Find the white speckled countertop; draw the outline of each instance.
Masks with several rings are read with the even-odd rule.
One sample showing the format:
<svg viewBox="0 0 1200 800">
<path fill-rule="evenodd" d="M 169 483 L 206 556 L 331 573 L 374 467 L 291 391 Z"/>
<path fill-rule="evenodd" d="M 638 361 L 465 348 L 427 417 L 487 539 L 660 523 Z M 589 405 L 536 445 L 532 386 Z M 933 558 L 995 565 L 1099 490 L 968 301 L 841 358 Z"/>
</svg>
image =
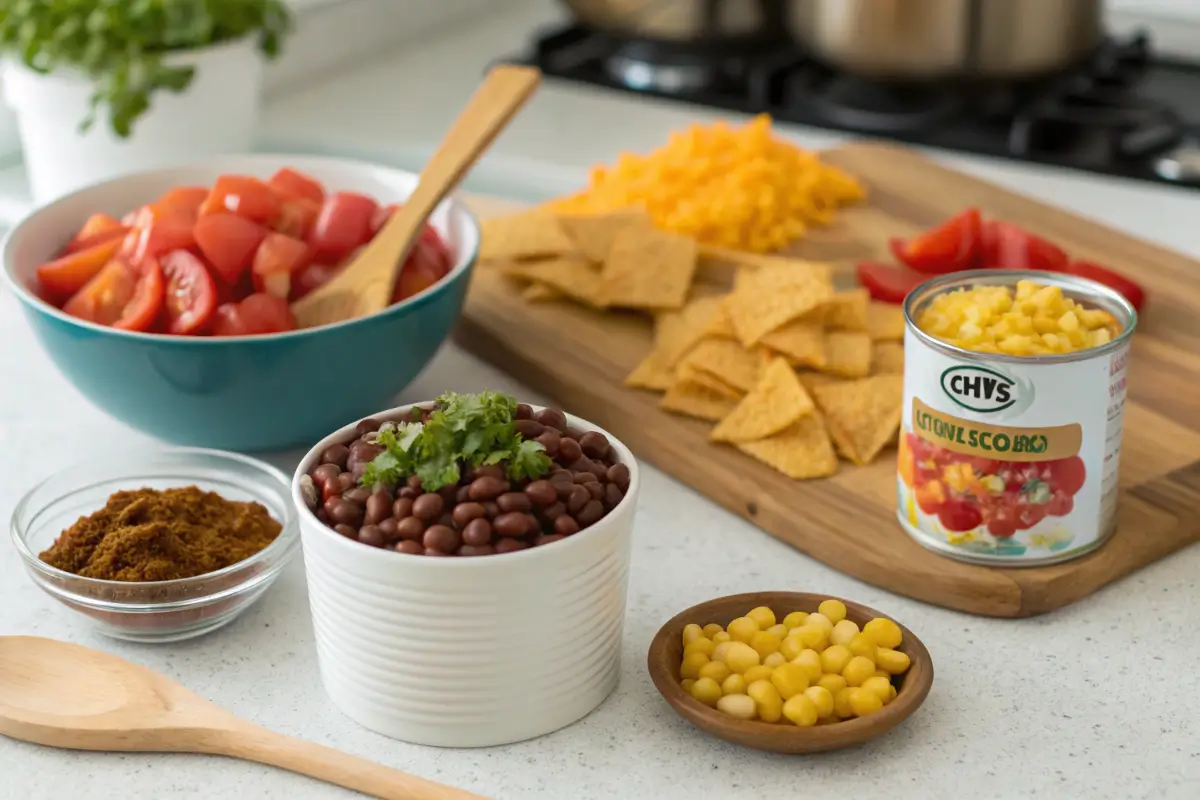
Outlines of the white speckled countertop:
<svg viewBox="0 0 1200 800">
<path fill-rule="evenodd" d="M 31 585 L 9 546 L 0 547 L 0 632 L 54 636 L 104 649 L 156 669 L 238 714 L 270 727 L 497 798 L 554 800 L 833 797 L 890 800 L 1028 798 L 1111 800 L 1200 797 L 1200 694 L 1197 688 L 1200 547 L 1181 552 L 1069 608 L 1040 618 L 1009 622 L 971 617 L 912 602 L 849 579 L 776 541 L 649 468 L 636 527 L 622 681 L 616 693 L 588 718 L 551 736 L 503 748 L 466 751 L 414 747 L 370 733 L 346 719 L 327 700 L 319 683 L 301 565 L 294 563 L 264 599 L 233 625 L 197 642 L 143 647 L 104 639 Z M 920 634 L 936 661 L 936 683 L 923 710 L 888 737 L 853 750 L 815 757 L 777 757 L 735 748 L 701 734 L 675 716 L 655 693 L 643 667 L 646 646 L 659 625 L 683 607 L 718 595 L 760 589 L 796 589 L 845 596 L 887 611 Z M 299 148 L 372 154 L 397 163 L 416 163 L 447 122 L 490 58 L 513 51 L 548 10 L 544 3 L 513 3 L 510 11 L 277 102 L 267 111 L 267 139 Z M 67 753 L 0 739 L 0 800 L 248 797 L 299 800 L 348 797 L 348 793 L 268 768 L 207 757 Z M 712 114 L 683 106 L 642 103 L 550 84 L 499 143 L 492 158 L 474 175 L 473 188 L 531 198 L 568 187 L 586 165 L 625 148 L 644 149 L 659 143 L 669 129 Z M 11 296 L 0 295 L 0 513 L 6 517 L 33 479 L 73 459 L 154 446 L 152 441 L 108 419 L 92 407 L 43 359 Z M 949 162 L 1170 246 L 1200 254 L 1200 195 L 956 156 Z M 504 376 L 448 346 L 401 400 L 426 399 L 446 389 L 502 388 L 529 396 Z M 813 147 L 835 142 L 839 137 L 797 128 L 790 135 Z M 290 472 L 298 453 L 270 459 Z"/>
</svg>

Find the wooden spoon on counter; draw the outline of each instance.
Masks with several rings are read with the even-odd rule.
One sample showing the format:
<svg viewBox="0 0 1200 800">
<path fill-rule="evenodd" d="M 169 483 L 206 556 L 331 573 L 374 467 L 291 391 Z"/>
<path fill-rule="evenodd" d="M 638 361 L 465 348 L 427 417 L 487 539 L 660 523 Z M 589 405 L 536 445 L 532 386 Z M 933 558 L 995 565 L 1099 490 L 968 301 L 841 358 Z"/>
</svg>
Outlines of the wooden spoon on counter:
<svg viewBox="0 0 1200 800">
<path fill-rule="evenodd" d="M 483 800 L 481 796 L 430 781 L 328 748 L 282 735 L 240 719 L 159 674 L 106 653 L 70 643 L 40 637 L 4 636 L 0 638 L 0 734 L 41 745 L 83 750 L 198 753 L 220 755 L 272 765 L 386 800 Z"/>
<path fill-rule="evenodd" d="M 540 72 L 532 67 L 498 66 L 490 71 L 420 174 L 419 184 L 400 209 L 352 261 L 331 280 L 294 303 L 291 307 L 300 328 L 329 324 L 381 311 L 389 305 L 397 275 L 430 215 L 441 201 L 455 188 L 467 172 L 533 93 L 540 81 Z"/>
</svg>

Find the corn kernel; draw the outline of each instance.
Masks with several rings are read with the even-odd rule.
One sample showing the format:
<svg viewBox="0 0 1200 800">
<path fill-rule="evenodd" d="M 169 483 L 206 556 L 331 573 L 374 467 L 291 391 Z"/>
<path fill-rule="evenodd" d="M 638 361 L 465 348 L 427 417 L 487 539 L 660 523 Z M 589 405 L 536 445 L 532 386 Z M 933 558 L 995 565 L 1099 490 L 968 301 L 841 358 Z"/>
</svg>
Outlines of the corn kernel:
<svg viewBox="0 0 1200 800">
<path fill-rule="evenodd" d="M 723 681 L 721 685 L 722 694 L 744 694 L 748 685 L 743 675 L 732 674 Z"/>
<path fill-rule="evenodd" d="M 790 630 L 787 626 L 781 623 L 778 623 L 765 629 L 765 632 L 778 636 L 782 640 L 789 634 Z"/>
<path fill-rule="evenodd" d="M 798 638 L 802 642 L 806 648 L 817 650 L 823 650 L 826 646 L 828 642 L 828 632 L 823 628 L 816 625 L 811 625 L 806 622 L 806 624 L 794 630 L 791 635 Z"/>
<path fill-rule="evenodd" d="M 773 673 L 774 668 L 764 665 L 758 665 L 748 669 L 742 674 L 748 684 L 756 680 L 769 679 Z"/>
<path fill-rule="evenodd" d="M 745 615 L 748 618 L 752 619 L 757 625 L 760 630 L 765 630 L 777 623 L 774 612 L 769 608 L 765 606 L 761 606 L 753 609 Z"/>
<path fill-rule="evenodd" d="M 803 668 L 808 676 L 810 682 L 817 680 L 823 672 L 821 654 L 814 650 L 810 649 L 805 649 L 791 662 Z"/>
<path fill-rule="evenodd" d="M 725 663 L 717 661 L 711 661 L 700 667 L 698 673 L 698 678 L 711 678 L 719 684 L 725 680 L 732 672 Z"/>
<path fill-rule="evenodd" d="M 873 660 L 875 659 L 877 647 L 875 639 L 868 633 L 864 632 L 852 638 L 847 647 L 853 656 L 861 656 Z"/>
<path fill-rule="evenodd" d="M 771 681 L 785 700 L 802 692 L 809 687 L 810 682 L 807 670 L 798 665 L 789 663 L 774 669 L 771 676 Z"/>
<path fill-rule="evenodd" d="M 849 687 L 859 687 L 868 679 L 874 675 L 875 669 L 875 664 L 871 659 L 860 656 L 854 656 L 840 673 L 846 680 Z"/>
<path fill-rule="evenodd" d="M 796 658 L 805 648 L 803 641 L 796 636 L 787 636 L 780 645 L 780 652 L 786 659 L 790 661 Z"/>
<path fill-rule="evenodd" d="M 763 660 L 763 666 L 775 668 L 788 662 L 782 653 L 777 651 L 766 656 Z"/>
<path fill-rule="evenodd" d="M 845 619 L 847 614 L 847 609 L 844 603 L 839 600 L 833 599 L 827 599 L 819 604 L 818 609 L 819 613 L 830 620 L 835 625 Z"/>
<path fill-rule="evenodd" d="M 769 680 L 758 680 L 748 685 L 747 694 L 755 701 L 758 718 L 766 722 L 776 722 L 781 718 L 783 701 L 779 692 Z"/>
<path fill-rule="evenodd" d="M 732 641 L 731 635 L 726 631 L 722 630 L 714 634 L 711 638 L 714 644 L 720 645 L 719 644 Z"/>
<path fill-rule="evenodd" d="M 680 678 L 699 678 L 699 669 L 704 665 L 710 662 L 708 655 L 701 653 L 693 653 L 683 657 L 680 669 Z"/>
<path fill-rule="evenodd" d="M 711 655 L 716 645 L 709 639 L 705 637 L 700 637 L 694 639 L 684 647 L 683 655 L 686 656 L 696 652 L 700 652 L 711 657 Z"/>
<path fill-rule="evenodd" d="M 908 655 L 904 652 L 886 648 L 879 648 L 876 655 L 876 662 L 879 668 L 892 675 L 897 675 L 902 674 L 907 671 L 911 663 Z"/>
<path fill-rule="evenodd" d="M 891 695 L 892 687 L 889 679 L 880 677 L 871 677 L 864 681 L 861 687 L 864 690 L 872 692 L 878 696 L 881 702 L 885 705 L 891 700 Z"/>
<path fill-rule="evenodd" d="M 834 699 L 832 693 L 828 690 L 819 686 L 810 686 L 804 693 L 817 709 L 818 717 L 822 718 L 829 717 L 833 714 L 834 706 Z"/>
<path fill-rule="evenodd" d="M 680 684 L 684 691 L 690 694 L 692 686 L 696 683 L 696 679 L 689 679 L 682 679 Z"/>
<path fill-rule="evenodd" d="M 706 625 L 702 628 L 702 632 L 705 637 L 710 639 L 718 633 L 723 632 L 723 629 L 719 624 L 711 623 Z"/>
<path fill-rule="evenodd" d="M 798 727 L 810 727 L 816 724 L 819 716 L 817 708 L 809 697 L 802 693 L 789 698 L 783 705 L 782 712 L 784 717 Z"/>
<path fill-rule="evenodd" d="M 831 645 L 847 645 L 853 637 L 860 632 L 858 625 L 852 621 L 847 619 L 843 619 L 835 624 L 834 628 L 829 637 Z"/>
<path fill-rule="evenodd" d="M 740 617 L 730 622 L 727 629 L 733 640 L 749 644 L 754 634 L 760 631 L 759 627 L 755 621 L 748 617 Z"/>
<path fill-rule="evenodd" d="M 856 690 L 850 688 L 846 688 L 834 693 L 834 714 L 841 719 L 848 719 L 853 718 L 855 714 L 850 702 L 851 693 Z"/>
<path fill-rule="evenodd" d="M 701 627 L 694 623 L 690 623 L 685 625 L 682 632 L 682 643 L 685 646 L 695 639 L 703 635 Z"/>
<path fill-rule="evenodd" d="M 754 649 L 759 653 L 760 658 L 764 658 L 772 653 L 778 652 L 782 643 L 780 637 L 764 630 L 754 633 L 749 644 Z"/>
<path fill-rule="evenodd" d="M 848 688 L 847 680 L 839 674 L 824 674 L 820 678 L 815 684 L 827 690 L 834 695 L 841 690 Z"/>
<path fill-rule="evenodd" d="M 847 646 L 840 645 L 832 645 L 820 654 L 822 673 L 841 674 L 854 656 Z"/>
<path fill-rule="evenodd" d="M 854 716 L 863 717 L 880 711 L 883 707 L 883 701 L 874 693 L 861 688 L 847 690 L 849 695 L 848 702 Z"/>
<path fill-rule="evenodd" d="M 747 720 L 754 719 L 756 715 L 756 705 L 753 699 L 744 694 L 729 694 L 721 697 L 716 704 L 717 709 L 726 714 L 733 717 Z"/>
<path fill-rule="evenodd" d="M 834 626 L 834 622 L 823 614 L 819 612 L 809 615 L 805 625 L 821 627 L 827 635 L 832 632 Z"/>
<path fill-rule="evenodd" d="M 783 624 L 790 629 L 798 628 L 807 620 L 808 612 L 796 611 L 786 615 L 783 621 Z"/>
<path fill-rule="evenodd" d="M 727 644 L 728 649 L 724 653 L 724 662 L 728 665 L 732 672 L 744 674 L 747 670 L 760 664 L 761 660 L 759 653 L 749 645 L 738 640 Z"/>
<path fill-rule="evenodd" d="M 713 651 L 710 655 L 710 660 L 725 662 L 730 648 L 730 642 L 724 642 L 715 645 Z"/>
<path fill-rule="evenodd" d="M 884 678 L 890 680 L 890 673 L 886 672 L 885 670 L 879 669 L 877 664 L 877 668 L 875 672 L 874 676 Z"/>
<path fill-rule="evenodd" d="M 712 706 L 716 704 L 718 700 L 722 696 L 721 689 L 718 683 L 711 678 L 700 678 L 695 681 L 691 688 L 691 696 L 698 701 L 706 705 Z"/>
<path fill-rule="evenodd" d="M 894 649 L 902 643 L 902 633 L 900 627 L 892 620 L 881 617 L 870 620 L 864 627 L 862 631 L 880 647 Z"/>
</svg>

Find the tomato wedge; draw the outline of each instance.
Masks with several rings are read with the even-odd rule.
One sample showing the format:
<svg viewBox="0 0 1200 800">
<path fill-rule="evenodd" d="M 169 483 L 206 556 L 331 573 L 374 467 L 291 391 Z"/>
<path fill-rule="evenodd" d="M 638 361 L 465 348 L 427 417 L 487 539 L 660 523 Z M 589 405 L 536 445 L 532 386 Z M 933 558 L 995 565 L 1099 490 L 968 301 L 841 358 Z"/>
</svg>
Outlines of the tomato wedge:
<svg viewBox="0 0 1200 800">
<path fill-rule="evenodd" d="M 63 252 L 65 255 L 84 250 L 111 239 L 123 236 L 129 229 L 118 220 L 105 213 L 98 213 L 90 216 L 76 235 L 68 244 Z"/>
<path fill-rule="evenodd" d="M 201 216 L 196 222 L 193 232 L 198 247 L 219 278 L 225 283 L 231 285 L 236 284 L 239 278 L 251 265 L 256 251 L 266 236 L 268 231 L 260 225 L 228 212 L 220 212 Z"/>
<path fill-rule="evenodd" d="M 1136 311 L 1140 313 L 1145 303 L 1146 296 L 1143 288 L 1136 282 L 1106 267 L 1091 262 L 1081 261 L 1076 261 L 1069 264 L 1065 271 L 1070 274 L 1089 279 L 1106 286 L 1116 291 L 1126 298 Z"/>
<path fill-rule="evenodd" d="M 205 265 L 194 255 L 186 250 L 176 250 L 166 255 L 160 262 L 166 283 L 164 297 L 164 305 L 167 332 L 179 335 L 197 334 L 209 323 L 217 305 L 217 290 L 214 280 Z"/>
<path fill-rule="evenodd" d="M 1037 270 L 1057 272 L 1065 270 L 1069 261 L 1067 253 L 1049 240 L 1027 232 L 1015 224 L 1001 221 L 989 221 L 982 227 L 981 242 L 981 266 L 988 268 L 1003 268 Z"/>
<path fill-rule="evenodd" d="M 209 190 L 204 187 L 176 187 L 167 191 L 154 205 L 159 208 L 166 209 L 170 208 L 189 213 L 194 218 L 198 215 L 201 207 L 209 195 Z"/>
<path fill-rule="evenodd" d="M 146 259 L 155 258 L 176 250 L 193 248 L 197 245 L 193 231 L 196 219 L 194 213 L 185 207 L 175 206 L 152 206 L 144 207 L 138 218 L 136 228 L 127 235 L 125 245 L 122 249 L 122 256 L 131 266 L 140 267 Z"/>
<path fill-rule="evenodd" d="M 38 266 L 36 270 L 36 276 L 39 284 L 49 297 L 61 300 L 72 297 L 97 275 L 113 257 L 122 243 L 120 238 L 112 238 L 99 244 L 69 254 Z"/>
<path fill-rule="evenodd" d="M 867 289 L 872 298 L 881 302 L 900 304 L 912 290 L 929 279 L 928 275 L 903 268 L 870 262 L 857 264 L 856 272 L 859 283 Z"/>
<path fill-rule="evenodd" d="M 309 264 L 312 257 L 310 246 L 304 242 L 279 233 L 269 233 L 260 245 L 255 255 L 251 270 L 255 290 L 286 299 L 290 296 L 293 276 Z"/>
<path fill-rule="evenodd" d="M 978 209 L 970 208 L 951 218 L 937 227 L 906 240 L 894 237 L 890 242 L 890 248 L 894 256 L 903 264 L 919 272 L 934 274 L 943 274 L 975 267 L 981 250 L 981 217 Z"/>
<path fill-rule="evenodd" d="M 161 309 L 163 297 L 163 275 L 157 261 L 151 260 L 139 271 L 115 258 L 110 261 L 78 292 L 64 305 L 63 311 L 73 316 L 93 322 L 127 330 L 146 331 L 152 326 Z"/>
<path fill-rule="evenodd" d="M 298 299 L 329 281 L 336 275 L 340 268 L 339 266 L 320 264 L 309 264 L 297 273 L 292 280 L 292 287 L 291 300 Z"/>
<path fill-rule="evenodd" d="M 307 240 L 312 230 L 320 211 L 320 204 L 304 198 L 294 198 L 283 201 L 279 218 L 275 222 L 272 227 L 278 232 L 297 239 Z"/>
<path fill-rule="evenodd" d="M 269 226 L 276 221 L 280 214 L 282 201 L 274 190 L 264 182 L 251 176 L 237 175 L 223 175 L 218 178 L 200 208 L 200 216 L 229 212 L 247 220 Z"/>
<path fill-rule="evenodd" d="M 337 262 L 357 247 L 370 239 L 372 235 L 372 224 L 379 206 L 371 197 L 351 192 L 336 192 L 327 198 L 322 207 L 309 240 L 314 247 L 318 259 L 325 262 Z"/>
<path fill-rule="evenodd" d="M 281 195 L 288 198 L 297 198 L 311 201 L 319 206 L 325 199 L 325 192 L 323 187 L 316 179 L 297 170 L 285 167 L 276 172 L 268 181 L 268 185 Z"/>
<path fill-rule="evenodd" d="M 238 336 L 277 333 L 296 329 L 296 323 L 286 300 L 262 293 L 256 293 L 247 297 L 239 303 L 225 303 L 217 308 L 212 325 L 212 335 L 217 336 Z"/>
</svg>

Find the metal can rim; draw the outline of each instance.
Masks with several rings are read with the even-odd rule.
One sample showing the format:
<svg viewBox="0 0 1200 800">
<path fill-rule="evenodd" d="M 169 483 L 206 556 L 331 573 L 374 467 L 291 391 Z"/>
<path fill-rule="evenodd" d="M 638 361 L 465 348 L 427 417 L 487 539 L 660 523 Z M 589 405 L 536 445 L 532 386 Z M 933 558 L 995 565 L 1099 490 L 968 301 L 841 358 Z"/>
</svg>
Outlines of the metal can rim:
<svg viewBox="0 0 1200 800">
<path fill-rule="evenodd" d="M 906 327 L 926 345 L 952 356 L 971 359 L 985 358 L 995 362 L 1036 365 L 1074 362 L 1109 354 L 1127 345 L 1137 325 L 1138 313 L 1125 297 L 1111 288 L 1090 279 L 1068 274 L 1034 270 L 982 269 L 951 273 L 934 277 L 917 286 L 904 298 L 903 309 Z M 947 343 L 923 331 L 916 325 L 915 314 L 919 305 L 923 305 L 937 295 L 955 288 L 977 285 L 1015 285 L 1018 280 L 1032 280 L 1041 284 L 1058 286 L 1070 297 L 1113 314 L 1123 326 L 1118 336 L 1101 346 L 1060 354 L 1025 356 L 978 352 Z"/>
</svg>

